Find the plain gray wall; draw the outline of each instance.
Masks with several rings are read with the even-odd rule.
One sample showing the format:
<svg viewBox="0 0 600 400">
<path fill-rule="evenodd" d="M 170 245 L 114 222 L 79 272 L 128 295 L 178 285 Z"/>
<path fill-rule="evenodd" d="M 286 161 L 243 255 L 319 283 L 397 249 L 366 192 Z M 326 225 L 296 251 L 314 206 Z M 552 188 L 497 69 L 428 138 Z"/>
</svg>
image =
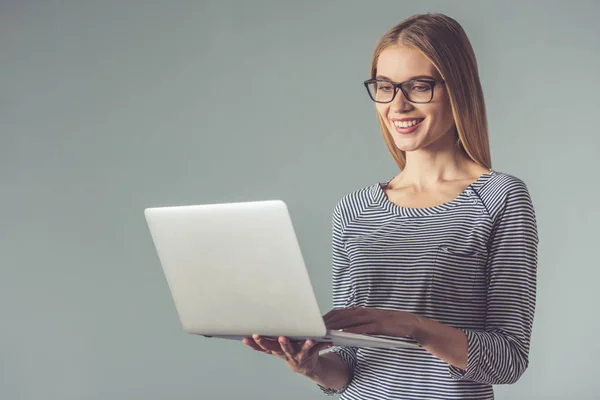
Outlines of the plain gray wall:
<svg viewBox="0 0 600 400">
<path fill-rule="evenodd" d="M 0 199 L 0 399 L 323 399 L 313 383 L 289 371 L 280 360 L 259 354 L 239 343 L 189 336 L 181 329 L 142 214 L 146 206 L 279 198 L 288 201 L 323 313 L 330 309 L 330 217 L 335 202 L 345 193 L 396 175 L 397 170 L 381 139 L 373 107 L 363 87 L 375 42 L 388 28 L 415 12 L 440 11 L 457 18 L 469 34 L 477 55 L 488 108 L 494 169 L 524 178 L 536 205 L 540 235 L 539 292 L 529 369 L 518 384 L 496 388 L 498 399 L 600 399 L 598 254 L 600 142 L 598 124 L 600 85 L 600 2 L 588 1 L 419 1 L 74 1 L 4 0 L 0 7 L 0 144 L 2 187 Z"/>
</svg>

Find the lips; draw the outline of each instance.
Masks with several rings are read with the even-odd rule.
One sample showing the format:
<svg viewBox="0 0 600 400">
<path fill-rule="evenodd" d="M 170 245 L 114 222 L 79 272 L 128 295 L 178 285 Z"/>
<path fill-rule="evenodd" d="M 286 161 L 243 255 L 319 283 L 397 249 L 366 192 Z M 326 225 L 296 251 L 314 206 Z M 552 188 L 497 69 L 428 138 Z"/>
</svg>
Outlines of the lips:
<svg viewBox="0 0 600 400">
<path fill-rule="evenodd" d="M 417 129 L 424 120 L 424 118 L 415 118 L 413 119 L 393 120 L 392 123 L 394 127 L 397 132 L 403 134 L 407 134 L 411 133 Z"/>
</svg>

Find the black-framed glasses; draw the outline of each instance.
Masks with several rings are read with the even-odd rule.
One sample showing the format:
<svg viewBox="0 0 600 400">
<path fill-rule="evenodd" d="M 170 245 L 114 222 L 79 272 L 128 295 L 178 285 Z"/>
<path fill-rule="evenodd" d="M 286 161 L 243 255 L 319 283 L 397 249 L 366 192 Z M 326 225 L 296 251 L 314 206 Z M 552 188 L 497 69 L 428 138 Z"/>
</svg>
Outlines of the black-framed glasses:
<svg viewBox="0 0 600 400">
<path fill-rule="evenodd" d="M 416 79 L 398 83 L 386 80 L 368 79 L 364 83 L 370 97 L 374 102 L 381 103 L 389 103 L 393 101 L 399 89 L 400 89 L 408 101 L 414 103 L 429 103 L 433 99 L 434 91 L 434 87 L 439 84 L 443 84 L 445 80 L 436 80 Z"/>
</svg>

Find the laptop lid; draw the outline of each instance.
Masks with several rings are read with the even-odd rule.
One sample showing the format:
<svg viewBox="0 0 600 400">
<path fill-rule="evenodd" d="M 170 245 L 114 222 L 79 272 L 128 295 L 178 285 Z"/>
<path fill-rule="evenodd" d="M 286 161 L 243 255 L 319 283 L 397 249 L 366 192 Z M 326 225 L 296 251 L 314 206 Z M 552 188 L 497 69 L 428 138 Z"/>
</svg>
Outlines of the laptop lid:
<svg viewBox="0 0 600 400">
<path fill-rule="evenodd" d="M 286 204 L 280 200 L 146 208 L 144 212 L 151 236 L 183 328 L 188 333 L 216 336 L 221 335 L 249 335 L 256 333 L 267 336 L 297 336 L 316 337 L 325 335 L 326 331 Z"/>
</svg>

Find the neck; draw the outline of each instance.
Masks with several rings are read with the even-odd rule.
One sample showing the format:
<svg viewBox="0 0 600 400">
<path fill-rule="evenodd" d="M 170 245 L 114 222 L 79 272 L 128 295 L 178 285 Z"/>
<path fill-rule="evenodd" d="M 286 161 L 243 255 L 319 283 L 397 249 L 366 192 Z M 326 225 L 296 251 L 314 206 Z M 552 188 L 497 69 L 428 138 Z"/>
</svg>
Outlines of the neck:
<svg viewBox="0 0 600 400">
<path fill-rule="evenodd" d="M 398 179 L 404 184 L 412 186 L 418 190 L 430 188 L 443 181 L 447 181 L 463 179 L 467 179 L 478 173 L 474 169 L 481 169 L 468 158 L 456 143 L 452 136 L 451 143 L 437 143 L 424 149 L 411 152 L 406 152 L 406 164 L 404 169 Z"/>
</svg>

